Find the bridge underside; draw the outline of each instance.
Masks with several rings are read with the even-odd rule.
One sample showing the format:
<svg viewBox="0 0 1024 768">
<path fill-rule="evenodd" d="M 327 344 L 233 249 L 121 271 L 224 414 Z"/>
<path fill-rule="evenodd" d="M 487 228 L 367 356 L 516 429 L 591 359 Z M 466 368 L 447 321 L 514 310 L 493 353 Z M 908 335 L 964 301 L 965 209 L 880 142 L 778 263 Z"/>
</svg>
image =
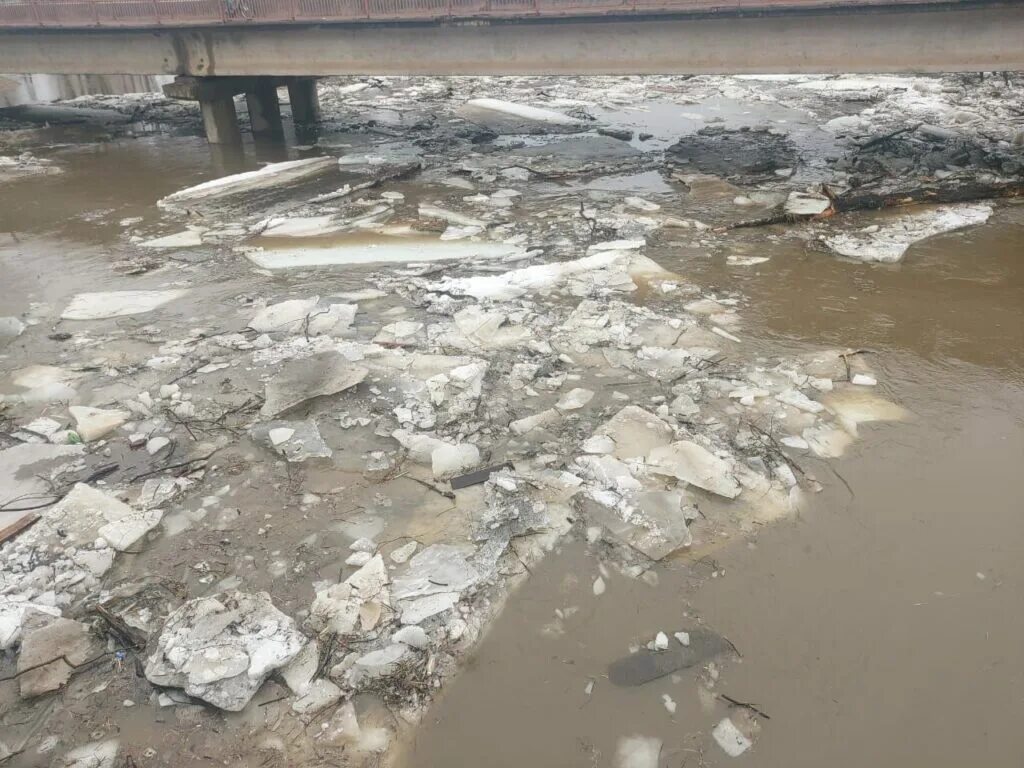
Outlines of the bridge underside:
<svg viewBox="0 0 1024 768">
<path fill-rule="evenodd" d="M 0 31 L 0 72 L 71 74 L 157 74 L 205 76 L 269 76 L 463 74 L 681 74 L 1003 71 L 1024 70 L 1024 3 L 964 5 L 958 7 L 926 6 L 921 8 L 805 11 L 779 14 L 499 20 L 438 23 L 289 24 L 192 29 L 32 30 Z"/>
</svg>

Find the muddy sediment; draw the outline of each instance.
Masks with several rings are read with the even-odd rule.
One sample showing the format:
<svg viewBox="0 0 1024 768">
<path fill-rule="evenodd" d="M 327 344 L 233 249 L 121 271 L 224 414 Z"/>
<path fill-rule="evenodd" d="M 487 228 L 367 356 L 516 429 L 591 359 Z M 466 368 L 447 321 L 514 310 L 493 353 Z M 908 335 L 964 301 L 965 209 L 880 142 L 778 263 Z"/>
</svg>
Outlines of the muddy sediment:
<svg viewBox="0 0 1024 768">
<path fill-rule="evenodd" d="M 869 664 L 862 684 L 846 684 L 869 635 L 904 651 L 932 625 L 911 617 L 917 607 L 942 604 L 936 622 L 972 594 L 971 617 L 1003 638 L 1019 569 L 1005 557 L 1017 533 L 998 483 L 1021 436 L 1013 414 L 1021 386 L 1020 207 L 1022 132 L 1015 79 L 932 77 L 378 79 L 322 82 L 325 123 L 277 144 L 227 154 L 202 144 L 195 110 L 151 95 L 81 98 L 55 109 L 83 111 L 72 125 L 39 127 L 8 113 L 0 137 L 0 428 L 0 645 L 0 760 L 11 765 L 443 765 L 723 765 L 740 755 L 761 765 L 804 763 L 835 745 L 822 732 L 862 738 L 873 724 L 883 765 L 903 754 L 884 718 L 801 704 L 796 694 L 865 696 L 884 682 L 906 693 L 922 679 Z M 961 535 L 963 496 L 938 491 L 962 467 L 987 500 L 974 534 Z M 888 571 L 905 578 L 899 597 L 935 587 L 905 608 L 870 596 Z M 835 610 L 861 617 L 864 632 L 829 633 L 798 616 L 803 605 L 828 625 Z M 961 537 L 970 547 L 971 568 L 926 566 Z M 968 434 L 978 457 L 960 464 L 939 450 Z M 1000 640 L 979 652 L 994 665 L 1016 664 Z M 918 738 L 943 741 L 940 731 L 917 719 L 902 725 Z M 876 508 L 901 499 L 889 533 Z M 820 598 L 809 585 L 837 585 L 835 602 Z M 1009 526 L 999 546 L 979 533 Z M 940 419 L 935 403 L 964 401 Z M 788 556 L 824 548 L 837 557 Z M 821 663 L 825 641 L 838 661 Z"/>
</svg>

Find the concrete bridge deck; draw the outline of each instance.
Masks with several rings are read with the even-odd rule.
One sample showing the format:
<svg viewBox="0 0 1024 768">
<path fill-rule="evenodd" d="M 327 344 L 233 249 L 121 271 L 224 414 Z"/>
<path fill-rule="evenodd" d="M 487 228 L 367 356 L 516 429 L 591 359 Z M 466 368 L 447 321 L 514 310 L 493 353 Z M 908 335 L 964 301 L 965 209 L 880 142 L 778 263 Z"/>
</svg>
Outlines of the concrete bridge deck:
<svg viewBox="0 0 1024 768">
<path fill-rule="evenodd" d="M 120 28 L 222 26 L 244 26 L 265 24 L 333 22 L 498 19 L 616 15 L 645 16 L 665 14 L 746 14 L 803 9 L 838 11 L 855 7 L 864 9 L 911 6 L 961 5 L 972 0 L 0 0 L 0 28 Z"/>
<path fill-rule="evenodd" d="M 376 74 L 645 74 L 987 71 L 1024 69 L 1024 3 L 1019 0 L 799 0 L 0 0 L 0 72 L 70 74 L 151 74 L 209 76 Z"/>
</svg>

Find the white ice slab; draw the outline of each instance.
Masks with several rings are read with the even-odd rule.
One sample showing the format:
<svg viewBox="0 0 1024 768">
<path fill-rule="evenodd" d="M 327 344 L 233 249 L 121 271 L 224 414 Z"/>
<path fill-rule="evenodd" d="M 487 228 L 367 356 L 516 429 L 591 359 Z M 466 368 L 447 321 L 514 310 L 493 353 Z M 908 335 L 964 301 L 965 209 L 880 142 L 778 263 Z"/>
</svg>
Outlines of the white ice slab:
<svg viewBox="0 0 1024 768">
<path fill-rule="evenodd" d="M 87 320 L 111 318 L 145 313 L 187 294 L 187 289 L 175 289 L 173 290 L 138 290 L 82 293 L 74 296 L 60 317 L 66 320 Z"/>
<path fill-rule="evenodd" d="M 476 243 L 467 241 L 413 240 L 400 240 L 393 243 L 361 243 L 329 245 L 321 247 L 302 247 L 256 251 L 247 253 L 247 257 L 259 267 L 272 270 L 306 267 L 391 262 L 424 262 L 444 260 L 460 260 L 478 258 L 496 258 L 520 256 L 525 253 L 521 248 L 497 243 Z"/>
<path fill-rule="evenodd" d="M 270 188 L 290 183 L 311 177 L 337 167 L 337 160 L 332 157 L 317 157 L 271 164 L 254 171 L 235 174 L 213 180 L 178 191 L 158 201 L 159 207 L 172 207 L 176 204 L 182 204 L 206 200 L 253 190 Z"/>
<path fill-rule="evenodd" d="M 873 225 L 858 231 L 842 233 L 825 238 L 825 242 L 838 254 L 865 261 L 891 263 L 900 261 L 912 244 L 933 236 L 986 222 L 992 214 L 991 206 L 984 204 L 963 204 L 939 208 L 928 209 L 894 218 L 879 225 Z"/>
<path fill-rule="evenodd" d="M 469 100 L 466 106 L 474 109 L 495 112 L 528 120 L 560 125 L 582 125 L 583 121 L 553 110 L 538 108 L 497 99 L 484 98 Z"/>
</svg>

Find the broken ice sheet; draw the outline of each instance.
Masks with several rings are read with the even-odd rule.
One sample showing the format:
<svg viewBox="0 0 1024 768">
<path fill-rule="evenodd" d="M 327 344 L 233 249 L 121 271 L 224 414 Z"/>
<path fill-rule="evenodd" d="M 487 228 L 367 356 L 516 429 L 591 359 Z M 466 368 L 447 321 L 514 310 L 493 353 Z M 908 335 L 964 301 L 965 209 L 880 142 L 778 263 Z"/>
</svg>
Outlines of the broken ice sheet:
<svg viewBox="0 0 1024 768">
<path fill-rule="evenodd" d="M 566 126 L 580 126 L 584 125 L 582 120 L 553 110 L 529 106 L 493 98 L 470 99 L 466 104 L 466 111 L 471 114 L 475 112 L 479 114 L 496 113 L 502 116 L 537 122 Z"/>
<path fill-rule="evenodd" d="M 167 249 L 193 247 L 198 246 L 202 244 L 201 231 L 191 230 L 185 230 L 181 232 L 152 239 L 140 243 L 141 247 L 160 249 Z"/>
<path fill-rule="evenodd" d="M 615 444 L 613 455 L 620 459 L 640 458 L 645 456 L 655 448 L 669 445 L 674 433 L 668 424 L 653 414 L 637 406 L 629 405 L 624 407 L 600 428 L 598 434 L 608 436 Z"/>
<path fill-rule="evenodd" d="M 205 201 L 239 193 L 279 186 L 313 177 L 337 167 L 337 160 L 332 157 L 319 157 L 269 164 L 257 170 L 235 174 L 213 180 L 178 191 L 158 201 L 158 206 L 171 209 L 177 205 Z"/>
<path fill-rule="evenodd" d="M 358 304 L 331 304 L 321 305 L 319 296 L 314 296 L 308 299 L 299 299 L 289 300 L 267 306 L 256 314 L 248 323 L 248 327 L 260 333 L 277 333 L 301 335 L 308 337 L 323 335 L 335 336 L 341 334 L 350 327 L 358 310 Z"/>
<path fill-rule="evenodd" d="M 627 495 L 617 508 L 612 508 L 592 498 L 585 498 L 579 503 L 590 523 L 604 526 L 616 538 L 654 560 L 660 560 L 680 548 L 690 546 L 693 540 L 687 524 L 687 515 L 683 508 L 683 494 L 678 491 L 646 491 Z"/>
<path fill-rule="evenodd" d="M 189 600 L 169 615 L 157 639 L 155 650 L 146 661 L 145 672 L 148 681 L 158 686 L 182 688 L 189 694 L 228 711 L 241 711 L 272 671 L 288 664 L 303 648 L 307 639 L 298 631 L 293 620 L 274 607 L 267 593 L 250 594 L 231 590 L 217 595 Z"/>
<path fill-rule="evenodd" d="M 932 236 L 984 223 L 988 220 L 994 210 L 988 204 L 961 204 L 927 209 L 892 218 L 884 219 L 882 223 L 871 225 L 860 230 L 827 236 L 823 239 L 836 253 L 863 261 L 893 263 L 901 260 L 911 245 Z"/>
<path fill-rule="evenodd" d="M 657 474 L 668 475 L 716 494 L 732 499 L 740 494 L 741 488 L 733 474 L 730 465 L 701 446 L 689 441 L 680 441 L 670 445 L 654 448 L 647 457 L 651 471 Z"/>
<path fill-rule="evenodd" d="M 368 375 L 368 369 L 351 362 L 338 352 L 331 351 L 317 354 L 304 359 L 285 361 L 281 370 L 265 384 L 265 402 L 261 410 L 263 416 L 273 417 L 313 398 L 340 393 L 357 385 Z"/>
<path fill-rule="evenodd" d="M 188 292 L 185 288 L 172 290 L 137 290 L 83 293 L 74 296 L 60 318 L 67 320 L 88 320 L 112 318 L 147 313 L 169 302 L 182 297 Z"/>
<path fill-rule="evenodd" d="M 456 260 L 514 258 L 524 256 L 527 252 L 520 247 L 491 242 L 473 242 L 466 240 L 444 240 L 420 237 L 379 236 L 369 242 L 366 235 L 346 237 L 342 236 L 313 242 L 311 238 L 301 246 L 269 247 L 245 252 L 246 257 L 261 268 L 273 270 L 307 267 L 356 264 L 407 262 L 429 262 L 443 260 Z"/>
<path fill-rule="evenodd" d="M 272 421 L 254 425 L 251 430 L 253 438 L 283 456 L 290 462 L 302 462 L 310 458 L 328 458 L 332 456 L 332 450 L 324 441 L 316 423 L 312 421 Z"/>
</svg>

